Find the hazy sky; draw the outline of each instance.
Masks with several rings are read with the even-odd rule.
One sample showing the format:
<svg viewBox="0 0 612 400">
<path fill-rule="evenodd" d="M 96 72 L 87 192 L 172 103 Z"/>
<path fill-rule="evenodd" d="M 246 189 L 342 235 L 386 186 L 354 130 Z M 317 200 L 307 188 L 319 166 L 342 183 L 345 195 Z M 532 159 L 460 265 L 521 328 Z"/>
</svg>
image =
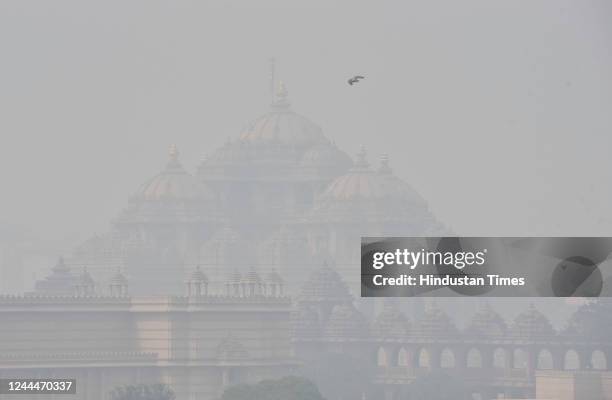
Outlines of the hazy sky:
<svg viewBox="0 0 612 400">
<path fill-rule="evenodd" d="M 165 165 L 168 144 L 177 143 L 185 166 L 193 171 L 199 160 L 268 108 L 268 57 L 276 56 L 278 76 L 286 83 L 294 109 L 322 126 L 327 136 L 352 155 L 364 143 L 374 164 L 381 153 L 388 152 L 395 172 L 412 184 L 428 201 L 438 217 L 459 233 L 487 235 L 611 234 L 612 164 L 612 4 L 608 1 L 533 1 L 507 0 L 359 2 L 302 1 L 101 1 L 0 1 L 0 131 L 2 155 L 0 159 L 0 222 L 24 226 L 42 237 L 70 247 L 92 233 L 106 231 L 110 220 L 126 205 L 128 196 Z M 367 80 L 351 88 L 345 80 L 353 74 L 364 74 Z"/>
</svg>

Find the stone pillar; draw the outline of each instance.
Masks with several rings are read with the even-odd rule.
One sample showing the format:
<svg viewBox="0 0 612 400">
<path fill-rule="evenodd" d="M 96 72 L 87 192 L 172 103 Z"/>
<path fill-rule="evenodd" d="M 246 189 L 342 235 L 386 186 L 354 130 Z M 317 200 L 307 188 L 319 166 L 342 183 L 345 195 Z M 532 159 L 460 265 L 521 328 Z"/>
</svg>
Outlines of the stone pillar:
<svg viewBox="0 0 612 400">
<path fill-rule="evenodd" d="M 558 370 L 563 370 L 564 368 L 564 359 L 565 353 L 563 348 L 559 347 L 551 350 L 552 355 L 553 359 L 553 369 Z"/>
<path fill-rule="evenodd" d="M 455 362 L 457 367 L 462 368 L 462 369 L 467 367 L 467 358 L 468 348 L 462 346 L 457 348 L 455 355 Z"/>
<path fill-rule="evenodd" d="M 505 348 L 504 347 L 506 357 L 505 358 L 506 365 L 506 369 L 513 369 L 514 367 L 514 348 L 509 347 Z"/>
<path fill-rule="evenodd" d="M 591 370 L 592 368 L 591 357 L 592 352 L 587 348 L 578 348 L 580 349 L 576 349 L 576 351 L 579 357 L 579 365 L 581 370 Z"/>
<path fill-rule="evenodd" d="M 530 347 L 526 349 L 527 355 L 527 374 L 528 380 L 533 381 L 535 381 L 535 372 L 537 365 L 537 360 L 539 349 L 534 347 Z"/>
<path fill-rule="evenodd" d="M 482 367 L 486 369 L 492 369 L 494 366 L 494 348 L 487 346 L 480 349 L 482 360 Z"/>
<path fill-rule="evenodd" d="M 428 349 L 430 356 L 430 367 L 432 370 L 441 368 L 441 361 L 442 347 L 438 345 L 435 345 Z"/>
</svg>

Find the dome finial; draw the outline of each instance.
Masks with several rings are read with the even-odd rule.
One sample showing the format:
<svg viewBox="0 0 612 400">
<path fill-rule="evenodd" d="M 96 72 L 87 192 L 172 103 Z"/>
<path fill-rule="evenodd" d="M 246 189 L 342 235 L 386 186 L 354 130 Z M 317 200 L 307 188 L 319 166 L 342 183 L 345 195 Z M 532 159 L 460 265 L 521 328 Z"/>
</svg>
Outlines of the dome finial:
<svg viewBox="0 0 612 400">
<path fill-rule="evenodd" d="M 275 76 L 275 59 L 276 58 L 272 57 L 269 60 L 269 70 L 270 68 L 269 75 L 269 84 L 270 96 L 272 103 L 274 100 L 274 96 Z"/>
<path fill-rule="evenodd" d="M 175 144 L 171 144 L 173 145 L 170 145 L 168 153 L 171 161 L 176 161 L 178 160 L 179 152 L 177 147 Z"/>
<path fill-rule="evenodd" d="M 287 90 L 285 85 L 283 81 L 280 81 L 279 84 L 278 89 L 276 94 L 279 99 L 283 99 L 287 98 L 288 94 L 288 90 Z"/>
<path fill-rule="evenodd" d="M 277 89 L 275 95 L 275 99 L 273 103 L 273 106 L 279 108 L 288 108 L 290 104 L 288 98 L 288 92 L 285 85 L 282 81 L 280 81 Z"/>
</svg>

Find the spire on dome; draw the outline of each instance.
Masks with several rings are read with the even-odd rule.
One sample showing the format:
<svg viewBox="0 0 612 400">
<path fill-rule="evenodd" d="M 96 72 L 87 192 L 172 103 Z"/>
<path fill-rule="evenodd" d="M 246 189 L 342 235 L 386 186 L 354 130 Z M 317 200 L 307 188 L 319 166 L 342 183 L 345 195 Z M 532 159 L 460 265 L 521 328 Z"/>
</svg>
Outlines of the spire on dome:
<svg viewBox="0 0 612 400">
<path fill-rule="evenodd" d="M 281 81 L 280 81 L 277 89 L 275 94 L 275 98 L 273 103 L 273 107 L 282 108 L 288 108 L 290 104 L 289 100 L 288 99 L 288 91 L 286 88 L 285 84 Z"/>
<path fill-rule="evenodd" d="M 274 102 L 274 96 L 275 76 L 275 58 L 271 57 L 269 61 L 270 66 L 268 67 L 270 68 L 269 79 L 270 97 L 272 102 Z"/>
<path fill-rule="evenodd" d="M 181 166 L 181 165 L 178 159 L 179 159 L 180 152 L 175 144 L 171 144 L 168 149 L 168 158 L 169 156 L 168 162 L 166 168 L 168 170 L 173 170 L 179 168 L 180 170 Z"/>
<path fill-rule="evenodd" d="M 171 144 L 168 152 L 170 160 L 175 162 L 178 161 L 179 152 L 177 147 L 175 144 Z"/>
<path fill-rule="evenodd" d="M 287 97 L 288 95 L 288 90 L 287 90 L 285 85 L 284 82 L 280 81 L 279 84 L 278 88 L 277 93 L 276 92 L 277 97 L 282 99 Z"/>
<path fill-rule="evenodd" d="M 380 166 L 378 170 L 381 173 L 391 173 L 392 171 L 389 165 L 389 157 L 387 153 L 381 155 L 380 162 Z"/>
</svg>

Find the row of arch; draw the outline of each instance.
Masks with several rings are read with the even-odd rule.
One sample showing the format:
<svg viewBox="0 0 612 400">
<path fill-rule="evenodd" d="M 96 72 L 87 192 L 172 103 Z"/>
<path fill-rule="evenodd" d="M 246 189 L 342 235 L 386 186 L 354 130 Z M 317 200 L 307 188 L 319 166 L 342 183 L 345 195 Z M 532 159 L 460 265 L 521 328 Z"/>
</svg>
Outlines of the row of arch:
<svg viewBox="0 0 612 400">
<path fill-rule="evenodd" d="M 382 367 L 412 367 L 429 368 L 433 367 L 433 356 L 432 351 L 426 348 L 421 348 L 418 352 L 418 356 L 413 361 L 409 352 L 403 347 L 392 357 L 385 348 L 379 347 L 377 354 L 377 366 Z M 589 369 L 600 370 L 607 370 L 608 366 L 606 354 L 601 350 L 592 351 L 589 359 L 585 361 L 581 360 L 580 354 L 575 349 L 569 349 L 563 354 L 562 369 L 569 370 Z M 509 349 L 498 347 L 492 353 L 492 368 L 504 368 L 525 369 L 530 367 L 530 356 L 527 350 L 521 348 Z M 454 350 L 445 347 L 439 354 L 439 367 L 444 368 L 455 368 L 459 367 L 472 368 L 485 368 L 482 352 L 476 348 L 469 349 L 465 358 L 465 365 L 458 365 Z M 535 369 L 546 370 L 556 369 L 553 353 L 547 349 L 540 349 L 535 360 Z M 512 351 L 512 357 L 508 357 L 508 351 Z"/>
</svg>

